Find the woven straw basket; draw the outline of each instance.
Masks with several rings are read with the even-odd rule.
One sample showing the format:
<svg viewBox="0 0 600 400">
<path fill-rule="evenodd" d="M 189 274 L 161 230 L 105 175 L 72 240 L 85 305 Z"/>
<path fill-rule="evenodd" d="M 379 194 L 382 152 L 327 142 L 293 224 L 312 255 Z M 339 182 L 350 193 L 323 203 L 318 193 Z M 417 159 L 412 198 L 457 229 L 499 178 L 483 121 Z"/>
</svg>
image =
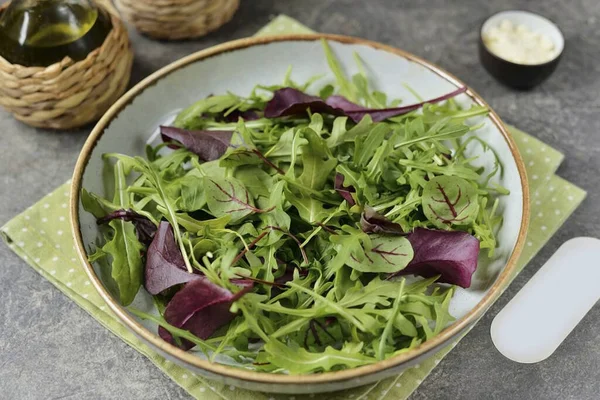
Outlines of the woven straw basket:
<svg viewBox="0 0 600 400">
<path fill-rule="evenodd" d="M 133 55 L 127 32 L 122 22 L 117 16 L 115 9 L 104 1 L 97 1 L 101 6 L 105 6 L 109 11 L 113 27 L 102 45 L 93 51 L 83 60 L 76 62 L 67 57 L 61 61 L 46 67 L 27 67 L 10 63 L 0 56 L 0 105 L 13 114 L 16 119 L 32 126 L 53 129 L 69 129 L 79 127 L 100 118 L 105 111 L 116 101 L 125 90 L 130 77 Z M 0 10 L 6 8 L 6 3 Z"/>
<path fill-rule="evenodd" d="M 157 39 L 176 40 L 199 37 L 217 29 L 230 20 L 239 6 L 239 0 L 114 0 L 125 19 L 132 23 L 141 33 Z"/>
</svg>

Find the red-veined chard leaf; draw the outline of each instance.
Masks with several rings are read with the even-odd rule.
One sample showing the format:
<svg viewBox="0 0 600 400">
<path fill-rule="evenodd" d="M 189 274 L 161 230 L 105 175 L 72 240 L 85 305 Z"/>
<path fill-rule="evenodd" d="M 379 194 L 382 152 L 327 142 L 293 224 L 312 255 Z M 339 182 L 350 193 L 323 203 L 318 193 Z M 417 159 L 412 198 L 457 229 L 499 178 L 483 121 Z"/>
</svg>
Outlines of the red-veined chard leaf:
<svg viewBox="0 0 600 400">
<path fill-rule="evenodd" d="M 421 228 L 417 228 L 407 236 L 414 251 L 414 258 L 406 268 L 398 273 L 402 275 L 413 274 L 424 277 L 432 277 L 440 274 L 438 281 L 457 285 L 466 288 L 470 287 L 472 276 L 476 269 L 480 247 L 479 241 L 473 236 L 465 232 L 453 231 L 432 230 Z"/>
<path fill-rule="evenodd" d="M 205 187 L 207 204 L 209 209 L 214 216 L 219 217 L 225 215 L 231 215 L 231 222 L 235 222 L 244 217 L 252 213 L 262 213 L 270 210 L 262 210 L 254 206 L 254 201 L 248 190 L 240 180 L 232 178 L 205 177 Z"/>
<path fill-rule="evenodd" d="M 245 188 L 249 191 L 251 195 L 254 199 L 258 199 L 260 196 L 268 198 L 271 193 L 271 188 L 273 185 L 273 177 L 259 167 L 252 165 L 246 165 L 248 166 L 238 167 L 235 170 L 234 177 L 244 184 Z"/>
<path fill-rule="evenodd" d="M 98 219 L 97 222 L 99 225 L 108 223 L 114 219 L 118 219 L 129 222 L 132 222 L 135 227 L 137 237 L 139 241 L 147 246 L 149 246 L 157 230 L 156 225 L 146 217 L 130 209 L 121 209 L 110 213 Z"/>
<path fill-rule="evenodd" d="M 232 321 L 236 317 L 229 310 L 233 302 L 240 298 L 252 288 L 253 283 L 242 279 L 236 283 L 244 287 L 238 292 L 234 293 L 213 283 L 207 277 L 201 277 L 187 283 L 182 289 L 175 294 L 165 309 L 164 318 L 170 325 L 189 331 L 199 338 L 204 340 L 210 337 L 216 330 Z M 167 342 L 175 344 L 174 337 L 165 329 L 159 326 L 159 335 Z M 180 346 L 186 350 L 192 348 L 195 344 L 183 339 Z"/>
<path fill-rule="evenodd" d="M 405 233 L 400 225 L 391 221 L 377 213 L 371 206 L 365 206 L 360 220 L 361 229 L 366 233 L 389 234 L 401 235 Z"/>
<path fill-rule="evenodd" d="M 228 150 L 233 132 L 229 131 L 203 130 L 189 130 L 173 127 L 161 126 L 160 129 L 163 141 L 167 142 L 174 141 L 179 143 L 192 152 L 198 155 L 201 160 L 206 161 L 218 160 Z"/>
<path fill-rule="evenodd" d="M 349 259 L 345 263 L 352 268 L 361 272 L 382 273 L 391 273 L 399 271 L 405 268 L 413 258 L 413 250 L 410 243 L 406 237 L 389 235 L 369 235 L 370 242 L 362 240 L 360 246 L 356 246 L 351 250 Z"/>
<path fill-rule="evenodd" d="M 147 251 L 145 271 L 145 288 L 151 294 L 156 295 L 169 288 L 176 285 L 188 282 L 195 279 L 201 279 L 200 275 L 189 273 L 186 269 L 185 262 L 174 237 L 173 230 L 169 222 L 163 221 L 160 224 L 152 242 Z"/>
<path fill-rule="evenodd" d="M 465 92 L 468 88 L 462 87 L 457 89 L 447 94 L 427 101 L 405 106 L 379 109 L 373 109 L 364 107 L 354 103 L 341 96 L 331 96 L 324 100 L 319 97 L 306 94 L 296 89 L 287 87 L 275 91 L 273 97 L 267 104 L 265 111 L 265 117 L 270 118 L 302 114 L 309 110 L 313 113 L 322 113 L 340 116 L 346 116 L 358 123 L 367 115 L 371 116 L 373 122 L 378 122 L 416 110 L 428 103 L 432 104 L 446 100 Z"/>
<path fill-rule="evenodd" d="M 422 203 L 423 211 L 428 220 L 433 223 L 436 227 L 444 229 L 452 225 L 466 225 L 472 222 L 478 211 L 478 201 L 476 188 L 469 182 L 462 178 L 444 175 L 436 177 L 428 181 L 423 189 Z"/>
</svg>

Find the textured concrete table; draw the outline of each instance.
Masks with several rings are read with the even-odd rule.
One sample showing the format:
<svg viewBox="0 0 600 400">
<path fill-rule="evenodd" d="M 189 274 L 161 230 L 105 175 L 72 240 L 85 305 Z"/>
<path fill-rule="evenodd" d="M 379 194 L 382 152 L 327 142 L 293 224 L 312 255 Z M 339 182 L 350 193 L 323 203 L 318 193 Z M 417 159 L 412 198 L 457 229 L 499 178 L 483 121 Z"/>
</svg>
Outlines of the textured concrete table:
<svg viewBox="0 0 600 400">
<path fill-rule="evenodd" d="M 589 191 L 588 199 L 531 263 L 478 325 L 434 371 L 411 398 L 416 399 L 600 399 L 600 306 L 596 306 L 550 359 L 536 365 L 520 365 L 507 360 L 495 350 L 489 336 L 489 326 L 493 317 L 566 239 L 584 235 L 600 237 L 600 2 L 596 0 L 561 1 L 475 0 L 458 1 L 336 0 L 245 0 L 232 22 L 216 33 L 197 41 L 170 43 L 152 41 L 131 31 L 136 56 L 133 83 L 178 58 L 221 42 L 253 34 L 275 14 L 284 13 L 319 31 L 360 36 L 402 48 L 434 62 L 460 77 L 481 94 L 504 119 L 564 152 L 567 157 L 558 174 Z M 0 244 L 0 399 L 187 399 L 187 394 L 167 378 L 146 359 L 103 328 L 30 268 L 5 246 Z M 537 11 L 558 22 L 567 39 L 563 60 L 550 81 L 531 92 L 519 93 L 501 86 L 482 69 L 477 56 L 478 29 L 483 19 L 495 11 L 511 8 Z M 90 129 L 64 133 L 40 131 L 24 126 L 0 110 L 0 225 L 69 178 L 77 155 Z M 566 276 L 565 283 L 576 284 L 578 277 Z"/>
</svg>

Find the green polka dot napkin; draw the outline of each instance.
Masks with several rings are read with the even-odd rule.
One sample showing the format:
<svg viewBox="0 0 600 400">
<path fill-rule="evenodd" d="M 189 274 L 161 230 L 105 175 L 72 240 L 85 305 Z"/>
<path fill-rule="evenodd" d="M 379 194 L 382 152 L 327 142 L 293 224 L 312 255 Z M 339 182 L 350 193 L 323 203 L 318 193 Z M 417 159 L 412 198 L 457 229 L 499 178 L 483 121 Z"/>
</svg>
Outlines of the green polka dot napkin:
<svg viewBox="0 0 600 400">
<path fill-rule="evenodd" d="M 95 291 L 77 260 L 68 220 L 69 181 L 0 228 L 0 233 L 11 249 L 36 270 L 104 326 L 146 356 L 164 372 L 197 399 L 208 400 L 296 400 L 318 399 L 339 400 L 345 399 L 364 400 L 399 400 L 407 398 L 447 353 L 453 348 L 452 344 L 430 359 L 396 376 L 365 387 L 330 394 L 303 396 L 275 395 L 248 391 L 207 380 L 167 361 L 140 341 L 119 322 Z M 558 229 L 585 197 L 586 192 L 553 174 L 564 157 L 561 153 L 518 129 L 510 128 L 523 155 L 531 185 L 532 217 L 525 249 L 519 262 L 519 272 Z M 268 25 L 259 31 L 258 35 L 295 32 L 312 32 L 289 17 L 279 16 Z"/>
</svg>

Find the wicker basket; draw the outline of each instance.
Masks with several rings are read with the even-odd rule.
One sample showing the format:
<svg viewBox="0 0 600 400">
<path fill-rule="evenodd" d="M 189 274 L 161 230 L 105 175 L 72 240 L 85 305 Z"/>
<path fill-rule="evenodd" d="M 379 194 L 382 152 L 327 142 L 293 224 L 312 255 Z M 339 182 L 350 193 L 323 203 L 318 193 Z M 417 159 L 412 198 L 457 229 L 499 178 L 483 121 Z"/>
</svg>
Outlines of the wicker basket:
<svg viewBox="0 0 600 400">
<path fill-rule="evenodd" d="M 202 36 L 218 28 L 230 20 L 239 6 L 239 0 L 114 0 L 125 19 L 132 23 L 141 33 L 157 39 L 176 40 L 193 38 Z"/>
<path fill-rule="evenodd" d="M 106 38 L 102 46 L 94 50 L 83 60 L 76 62 L 67 57 L 60 62 L 44 67 L 27 67 L 10 63 L 0 55 L 0 105 L 13 114 L 15 118 L 31 126 L 54 129 L 67 129 L 76 128 L 98 119 L 121 95 L 126 89 L 130 76 L 133 58 L 133 54 L 126 29 L 113 8 L 102 1 L 97 1 L 109 10 L 113 28 Z"/>
</svg>

